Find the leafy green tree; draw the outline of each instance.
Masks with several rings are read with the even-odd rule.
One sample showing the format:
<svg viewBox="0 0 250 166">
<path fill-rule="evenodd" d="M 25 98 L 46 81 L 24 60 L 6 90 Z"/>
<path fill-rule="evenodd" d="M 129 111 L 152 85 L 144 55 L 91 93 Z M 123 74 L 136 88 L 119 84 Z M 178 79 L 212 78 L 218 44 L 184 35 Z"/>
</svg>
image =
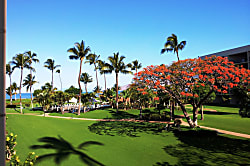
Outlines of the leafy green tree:
<svg viewBox="0 0 250 166">
<path fill-rule="evenodd" d="M 52 74 L 52 82 L 51 80 L 52 90 L 53 88 L 53 74 L 55 69 L 59 67 L 61 67 L 61 65 L 55 65 L 55 60 L 49 59 L 47 59 L 44 63 L 44 67 L 49 68 L 47 69 L 51 70 Z"/>
<path fill-rule="evenodd" d="M 171 51 L 170 52 L 174 51 L 174 53 L 176 53 L 178 60 L 179 62 L 179 56 L 178 51 L 183 49 L 185 47 L 186 43 L 186 41 L 181 41 L 179 44 L 178 41 L 177 36 L 174 34 L 173 33 L 171 37 L 170 35 L 167 39 L 167 41 L 164 46 L 165 47 L 161 50 L 161 54 L 162 54 L 167 51 L 167 52 Z"/>
<path fill-rule="evenodd" d="M 105 86 L 105 90 L 107 90 L 106 83 L 106 78 L 105 74 L 112 73 L 112 72 L 113 71 L 109 70 L 108 65 L 105 61 L 99 60 L 98 61 L 98 68 L 100 72 L 101 75 L 104 75 Z"/>
<path fill-rule="evenodd" d="M 60 73 L 61 73 L 60 69 L 56 70 L 56 74 L 57 72 L 59 75 L 61 87 L 61 92 L 62 90 L 62 83 Z"/>
<path fill-rule="evenodd" d="M 86 59 L 85 63 L 89 63 L 90 65 L 94 65 L 94 70 L 96 71 L 96 75 L 97 87 L 99 87 L 98 82 L 98 76 L 97 72 L 98 66 L 98 61 L 100 57 L 100 55 L 97 56 L 96 54 L 89 54 L 86 58 Z"/>
<path fill-rule="evenodd" d="M 20 89 L 18 87 L 16 83 L 17 82 L 13 82 L 12 87 L 15 92 L 14 95 L 15 93 L 15 101 L 16 99 L 16 93 L 17 95 L 16 91 Z"/>
<path fill-rule="evenodd" d="M 81 91 L 77 88 L 76 88 L 72 85 L 73 86 L 69 86 L 71 87 L 67 89 L 63 92 L 67 92 L 67 93 L 76 95 L 80 93 L 78 92 Z"/>
<path fill-rule="evenodd" d="M 132 73 L 131 71 L 127 70 L 128 67 L 129 66 L 122 61 L 125 59 L 125 56 L 120 56 L 119 58 L 119 52 L 116 53 L 115 52 L 113 56 L 109 56 L 108 59 L 110 61 L 110 65 L 109 63 L 108 66 L 109 70 L 114 71 L 116 75 L 116 110 L 118 114 L 118 74 L 120 73 L 127 74 Z"/>
<path fill-rule="evenodd" d="M 19 89 L 20 101 L 20 112 L 22 115 L 22 104 L 21 95 L 22 81 L 23 73 L 23 69 L 26 68 L 30 70 L 34 70 L 32 69 L 34 68 L 30 67 L 29 62 L 29 57 L 25 56 L 25 54 L 17 54 L 14 58 L 13 56 L 13 61 L 12 59 L 11 64 L 13 64 L 13 71 L 15 68 L 19 68 L 21 70 L 20 83 Z"/>
<path fill-rule="evenodd" d="M 32 86 L 36 83 L 38 82 L 36 81 L 35 80 L 35 76 L 32 77 L 31 73 L 30 75 L 29 73 L 23 81 L 23 83 L 24 81 L 23 86 L 26 86 L 26 90 L 28 93 L 28 89 L 30 91 L 31 101 L 31 105 L 33 109 L 33 98 L 32 95 L 33 97 L 32 93 L 31 89 L 32 91 Z"/>
<path fill-rule="evenodd" d="M 11 78 L 11 74 L 12 76 L 13 71 L 11 67 L 11 63 L 7 63 L 9 64 L 6 64 L 6 74 L 9 75 L 10 83 L 9 89 L 10 87 L 9 91 L 7 91 L 11 93 L 9 93 L 10 99 L 10 104 L 12 104 L 12 91 L 14 90 L 10 89 L 12 88 Z"/>
<path fill-rule="evenodd" d="M 69 49 L 66 51 L 72 54 L 68 57 L 72 60 L 74 59 L 76 60 L 80 59 L 80 67 L 78 79 L 79 91 L 79 102 L 78 115 L 80 115 L 81 101 L 81 88 L 80 79 L 82 71 L 81 71 L 83 59 L 88 55 L 90 51 L 91 51 L 89 47 L 86 47 L 85 49 L 85 45 L 82 39 L 81 43 L 75 43 L 75 47 Z"/>
<path fill-rule="evenodd" d="M 85 72 L 86 73 L 82 73 L 80 79 L 80 81 L 84 83 L 85 87 L 86 94 L 87 92 L 88 94 L 87 89 L 87 83 L 91 83 L 93 80 L 91 76 L 87 73 Z"/>
</svg>

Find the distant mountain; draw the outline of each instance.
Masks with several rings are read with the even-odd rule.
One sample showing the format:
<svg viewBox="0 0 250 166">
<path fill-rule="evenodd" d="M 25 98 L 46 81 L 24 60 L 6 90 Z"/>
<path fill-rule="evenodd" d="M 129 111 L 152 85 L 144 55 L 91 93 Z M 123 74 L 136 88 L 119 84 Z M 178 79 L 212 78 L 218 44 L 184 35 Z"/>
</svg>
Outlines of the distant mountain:
<svg viewBox="0 0 250 166">
<path fill-rule="evenodd" d="M 121 86 L 121 91 L 125 90 L 129 88 L 130 84 L 126 84 L 128 85 Z"/>
</svg>

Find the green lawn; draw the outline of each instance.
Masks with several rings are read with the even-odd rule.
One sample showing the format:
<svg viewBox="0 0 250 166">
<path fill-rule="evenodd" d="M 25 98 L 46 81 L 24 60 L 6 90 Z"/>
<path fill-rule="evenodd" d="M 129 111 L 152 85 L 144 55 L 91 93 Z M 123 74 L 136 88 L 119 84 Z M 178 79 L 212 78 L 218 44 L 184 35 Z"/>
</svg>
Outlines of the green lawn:
<svg viewBox="0 0 250 166">
<path fill-rule="evenodd" d="M 29 113 L 38 114 L 43 114 L 43 111 L 32 111 L 31 108 L 25 108 L 21 111 L 23 111 L 23 114 Z M 20 113 L 20 109 L 18 108 L 15 109 L 11 108 L 6 108 L 6 113 Z"/>
<path fill-rule="evenodd" d="M 20 115 L 8 115 L 7 126 L 7 130 L 13 132 L 18 135 L 17 142 L 17 152 L 22 160 L 29 151 L 34 151 L 39 155 L 46 154 L 53 151 L 46 149 L 31 150 L 29 147 L 36 144 L 42 144 L 36 140 L 44 136 L 57 137 L 59 135 L 69 142 L 75 147 L 81 143 L 87 141 L 97 141 L 105 145 L 101 146 L 96 145 L 87 147 L 87 154 L 105 165 L 113 166 L 122 165 L 131 165 L 129 166 L 140 165 L 148 166 L 155 165 L 216 165 L 237 165 L 241 164 L 245 165 L 250 163 L 250 140 L 245 140 L 221 136 L 217 136 L 215 132 L 201 130 L 197 131 L 182 128 L 182 132 L 173 131 L 167 132 L 163 130 L 163 126 L 159 124 L 136 123 L 128 122 L 103 122 L 85 121 L 66 119 L 58 119 L 54 118 Z M 77 156 L 72 156 L 63 161 L 61 165 L 84 165 Z M 39 165 L 56 165 L 53 159 L 42 161 Z"/>
</svg>

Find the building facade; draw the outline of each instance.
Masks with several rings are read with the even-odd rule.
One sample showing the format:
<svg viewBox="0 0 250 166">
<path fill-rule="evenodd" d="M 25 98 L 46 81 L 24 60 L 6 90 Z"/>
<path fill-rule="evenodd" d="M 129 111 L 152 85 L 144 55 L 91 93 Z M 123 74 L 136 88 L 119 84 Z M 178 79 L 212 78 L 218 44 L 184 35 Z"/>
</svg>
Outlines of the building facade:
<svg viewBox="0 0 250 166">
<path fill-rule="evenodd" d="M 234 63 L 235 65 L 240 66 L 242 65 L 244 68 L 249 69 L 250 69 L 250 45 L 246 45 L 246 46 L 239 47 L 223 51 L 210 54 L 199 57 L 203 59 L 206 57 L 209 57 L 213 55 L 224 57 L 228 57 L 229 61 L 235 62 Z M 214 104 L 223 104 L 228 105 L 226 104 L 234 105 L 238 105 L 239 103 L 239 99 L 235 96 L 233 94 L 225 95 L 218 93 L 216 95 L 216 100 L 215 98 Z"/>
</svg>

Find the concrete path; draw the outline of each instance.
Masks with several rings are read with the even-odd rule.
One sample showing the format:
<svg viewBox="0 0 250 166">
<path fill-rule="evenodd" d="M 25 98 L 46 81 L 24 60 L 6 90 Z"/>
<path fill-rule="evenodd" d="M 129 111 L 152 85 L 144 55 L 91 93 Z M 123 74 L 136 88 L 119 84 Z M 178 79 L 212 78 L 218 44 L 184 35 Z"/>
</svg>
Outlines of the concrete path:
<svg viewBox="0 0 250 166">
<path fill-rule="evenodd" d="M 57 118 L 68 119 L 81 120 L 98 121 L 125 121 L 142 122 L 146 122 L 142 120 L 128 119 L 99 119 L 83 118 L 66 117 L 56 116 L 50 116 L 49 113 L 45 113 L 45 117 Z M 204 129 L 216 131 L 220 133 L 231 135 L 239 137 L 247 138 L 250 139 L 250 135 L 241 133 L 234 132 L 225 130 L 219 129 L 203 126 L 199 126 L 200 128 L 204 128 Z M 25 114 L 15 113 L 8 113 L 6 114 L 10 114 L 27 115 L 44 116 L 44 114 L 41 115 L 29 113 Z M 147 121 L 150 123 L 163 123 L 167 124 L 170 122 L 162 121 Z M 190 125 L 186 122 L 182 121 L 181 125 L 185 126 L 189 126 Z"/>
</svg>

